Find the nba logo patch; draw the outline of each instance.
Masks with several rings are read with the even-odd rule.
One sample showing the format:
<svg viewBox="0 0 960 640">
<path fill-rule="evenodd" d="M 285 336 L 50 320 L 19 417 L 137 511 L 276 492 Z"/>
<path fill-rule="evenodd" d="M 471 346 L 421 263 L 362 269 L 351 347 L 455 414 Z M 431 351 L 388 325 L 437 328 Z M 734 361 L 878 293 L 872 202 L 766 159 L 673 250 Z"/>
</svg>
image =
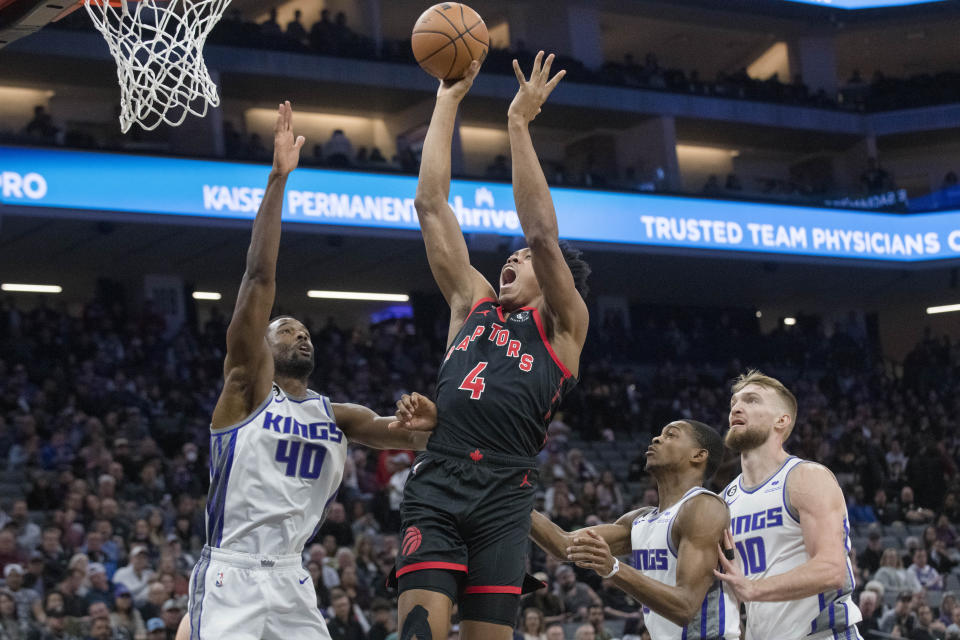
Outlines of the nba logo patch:
<svg viewBox="0 0 960 640">
<path fill-rule="evenodd" d="M 218 575 L 217 579 L 215 583 L 215 586 L 220 587 L 222 587 L 224 583 L 223 579 L 224 575 L 222 571 L 218 573 Z"/>
</svg>

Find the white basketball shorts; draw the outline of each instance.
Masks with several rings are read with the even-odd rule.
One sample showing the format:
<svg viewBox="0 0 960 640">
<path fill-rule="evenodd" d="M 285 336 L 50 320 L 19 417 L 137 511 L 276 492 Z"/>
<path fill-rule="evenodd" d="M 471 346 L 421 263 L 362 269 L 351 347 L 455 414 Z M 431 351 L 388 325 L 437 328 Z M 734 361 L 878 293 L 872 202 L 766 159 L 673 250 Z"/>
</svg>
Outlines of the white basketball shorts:
<svg viewBox="0 0 960 640">
<path fill-rule="evenodd" d="M 309 574 L 302 566 L 301 555 L 255 555 L 209 548 L 205 546 L 190 578 L 188 614 L 190 626 L 190 640 L 289 640 L 294 639 L 331 640 L 323 617 L 317 606 L 316 594 Z"/>
</svg>

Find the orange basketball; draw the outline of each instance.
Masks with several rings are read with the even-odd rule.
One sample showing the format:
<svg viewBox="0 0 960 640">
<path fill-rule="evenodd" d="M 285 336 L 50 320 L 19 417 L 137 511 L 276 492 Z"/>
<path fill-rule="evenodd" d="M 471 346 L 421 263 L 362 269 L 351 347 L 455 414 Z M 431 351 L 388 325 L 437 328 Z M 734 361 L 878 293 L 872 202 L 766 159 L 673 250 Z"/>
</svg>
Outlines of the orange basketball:
<svg viewBox="0 0 960 640">
<path fill-rule="evenodd" d="M 418 64 L 428 73 L 437 78 L 451 80 L 462 78 L 473 60 L 483 61 L 489 49 L 489 34 L 483 19 L 471 8 L 461 3 L 451 2 L 444 2 L 431 7 L 420 16 L 414 27 L 412 37 L 412 49 Z"/>
</svg>

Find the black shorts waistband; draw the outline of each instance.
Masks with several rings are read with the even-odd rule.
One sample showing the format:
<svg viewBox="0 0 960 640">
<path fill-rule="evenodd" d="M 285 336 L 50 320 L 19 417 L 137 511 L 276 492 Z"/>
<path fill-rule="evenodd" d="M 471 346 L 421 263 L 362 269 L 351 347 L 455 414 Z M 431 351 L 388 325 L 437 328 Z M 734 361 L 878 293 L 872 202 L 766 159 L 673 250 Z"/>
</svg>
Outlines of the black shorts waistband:
<svg viewBox="0 0 960 640">
<path fill-rule="evenodd" d="M 426 448 L 428 452 L 462 461 L 471 461 L 475 463 L 484 463 L 508 467 L 539 468 L 538 459 L 519 456 L 515 456 L 487 451 L 476 448 L 472 450 L 465 448 L 455 447 L 429 441 Z"/>
</svg>

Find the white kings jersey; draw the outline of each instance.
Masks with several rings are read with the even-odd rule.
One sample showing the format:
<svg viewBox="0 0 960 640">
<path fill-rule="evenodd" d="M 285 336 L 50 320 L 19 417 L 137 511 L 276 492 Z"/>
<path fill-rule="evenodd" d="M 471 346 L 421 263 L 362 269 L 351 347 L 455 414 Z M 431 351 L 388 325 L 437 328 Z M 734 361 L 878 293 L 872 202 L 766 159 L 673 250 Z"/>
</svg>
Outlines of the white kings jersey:
<svg viewBox="0 0 960 640">
<path fill-rule="evenodd" d="M 311 391 L 305 399 L 290 398 L 277 385 L 273 385 L 270 395 L 246 421 L 231 428 L 211 431 L 210 486 L 207 507 L 207 545 L 213 548 L 258 555 L 283 555 L 300 553 L 319 528 L 327 507 L 338 491 L 343 475 L 348 443 L 344 433 L 337 428 L 329 399 Z"/>
<path fill-rule="evenodd" d="M 731 511 L 731 528 L 744 573 L 748 578 L 757 579 L 783 574 L 807 562 L 810 557 L 805 548 L 798 514 L 789 506 L 785 487 L 790 472 L 800 464 L 810 462 L 796 457 L 789 457 L 773 475 L 760 485 L 747 489 L 740 475 L 726 489 L 723 496 Z M 861 613 L 850 597 L 855 586 L 852 569 L 847 559 L 847 582 L 842 589 L 828 591 L 795 601 L 779 602 L 745 602 L 747 619 L 746 640 L 821 638 L 859 639 L 854 625 L 861 620 Z M 845 550 L 850 551 L 849 524 L 845 511 L 843 525 Z"/>
<path fill-rule="evenodd" d="M 678 554 L 671 539 L 673 524 L 683 504 L 693 497 L 702 494 L 713 496 L 719 500 L 719 496 L 701 487 L 693 487 L 678 502 L 662 512 L 655 510 L 635 519 L 631 533 L 634 567 L 648 577 L 671 586 L 675 586 L 678 560 Z M 739 604 L 728 588 L 724 587 L 722 582 L 716 579 L 707 593 L 699 611 L 688 625 L 682 628 L 644 605 L 643 610 L 644 621 L 652 640 L 740 640 Z"/>
</svg>

